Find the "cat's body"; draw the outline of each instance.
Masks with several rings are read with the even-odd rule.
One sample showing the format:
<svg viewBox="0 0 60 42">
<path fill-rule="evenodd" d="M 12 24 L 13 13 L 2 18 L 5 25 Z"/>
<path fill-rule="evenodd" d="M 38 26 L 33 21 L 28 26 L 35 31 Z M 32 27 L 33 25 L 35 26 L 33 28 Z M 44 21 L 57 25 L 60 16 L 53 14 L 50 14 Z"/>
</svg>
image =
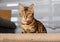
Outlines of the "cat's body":
<svg viewBox="0 0 60 42">
<path fill-rule="evenodd" d="M 27 7 L 25 7 L 21 5 L 20 10 L 20 16 L 21 18 L 20 25 L 22 29 L 22 33 L 47 33 L 46 29 L 42 23 L 34 18 L 34 15 L 33 4 L 31 6 Z"/>
</svg>

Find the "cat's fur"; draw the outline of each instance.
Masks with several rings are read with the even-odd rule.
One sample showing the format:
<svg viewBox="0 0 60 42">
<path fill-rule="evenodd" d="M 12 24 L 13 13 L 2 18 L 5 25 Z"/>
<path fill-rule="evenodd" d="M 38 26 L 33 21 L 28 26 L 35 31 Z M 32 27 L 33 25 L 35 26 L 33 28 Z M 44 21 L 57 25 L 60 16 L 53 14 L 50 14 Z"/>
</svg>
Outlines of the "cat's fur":
<svg viewBox="0 0 60 42">
<path fill-rule="evenodd" d="M 21 17 L 20 25 L 22 29 L 22 33 L 47 33 L 46 29 L 42 23 L 34 18 L 34 4 L 30 5 L 29 7 L 25 7 L 22 5 L 20 5 L 20 19 Z M 38 14 L 37 15 L 38 17 Z"/>
</svg>

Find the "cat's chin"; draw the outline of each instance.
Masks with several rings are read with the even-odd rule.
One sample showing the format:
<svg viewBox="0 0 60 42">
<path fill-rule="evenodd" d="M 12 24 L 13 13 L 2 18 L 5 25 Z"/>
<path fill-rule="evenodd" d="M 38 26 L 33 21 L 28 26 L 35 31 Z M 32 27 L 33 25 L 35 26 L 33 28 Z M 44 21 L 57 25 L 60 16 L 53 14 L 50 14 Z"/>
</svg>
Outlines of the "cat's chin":
<svg viewBox="0 0 60 42">
<path fill-rule="evenodd" d="M 23 22 L 21 23 L 24 25 L 29 25 L 31 23 Z"/>
<path fill-rule="evenodd" d="M 27 22 L 23 22 L 21 23 L 27 24 Z"/>
<path fill-rule="evenodd" d="M 20 22 L 23 24 L 27 24 L 27 22 Z"/>
<path fill-rule="evenodd" d="M 32 21 L 21 21 L 22 24 L 28 25 L 32 23 Z"/>
<path fill-rule="evenodd" d="M 22 22 L 25 24 L 27 24 L 27 22 Z"/>
</svg>

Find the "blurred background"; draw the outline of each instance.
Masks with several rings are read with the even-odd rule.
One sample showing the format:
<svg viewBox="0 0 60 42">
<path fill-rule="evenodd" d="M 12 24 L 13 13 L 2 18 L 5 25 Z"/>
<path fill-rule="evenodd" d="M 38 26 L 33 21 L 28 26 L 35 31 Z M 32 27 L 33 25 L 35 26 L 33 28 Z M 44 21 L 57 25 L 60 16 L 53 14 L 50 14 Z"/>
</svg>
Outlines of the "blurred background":
<svg viewBox="0 0 60 42">
<path fill-rule="evenodd" d="M 47 30 L 48 33 L 60 33 L 60 0 L 0 0 L 0 9 L 7 10 L 5 9 L 10 10 L 11 10 L 11 21 L 13 21 L 16 25 L 17 27 L 15 31 L 16 33 L 20 33 L 21 32 L 20 23 L 19 24 L 20 20 L 19 11 L 20 10 L 19 5 L 20 7 L 19 3 L 23 4 L 24 5 L 28 6 L 33 3 L 35 6 L 34 7 L 34 11 L 35 17 L 36 19 L 41 21 L 45 26 Z M 5 15 L 7 16 L 6 13 Z"/>
</svg>

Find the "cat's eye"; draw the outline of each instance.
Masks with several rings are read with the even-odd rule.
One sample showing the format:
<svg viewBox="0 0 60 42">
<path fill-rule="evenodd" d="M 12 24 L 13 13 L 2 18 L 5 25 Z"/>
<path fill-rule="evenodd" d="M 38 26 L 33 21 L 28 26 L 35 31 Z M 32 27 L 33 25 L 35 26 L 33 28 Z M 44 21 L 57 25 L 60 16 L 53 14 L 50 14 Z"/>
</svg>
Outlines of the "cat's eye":
<svg viewBox="0 0 60 42">
<path fill-rule="evenodd" d="M 30 14 L 29 12 L 28 15 Z"/>
</svg>

